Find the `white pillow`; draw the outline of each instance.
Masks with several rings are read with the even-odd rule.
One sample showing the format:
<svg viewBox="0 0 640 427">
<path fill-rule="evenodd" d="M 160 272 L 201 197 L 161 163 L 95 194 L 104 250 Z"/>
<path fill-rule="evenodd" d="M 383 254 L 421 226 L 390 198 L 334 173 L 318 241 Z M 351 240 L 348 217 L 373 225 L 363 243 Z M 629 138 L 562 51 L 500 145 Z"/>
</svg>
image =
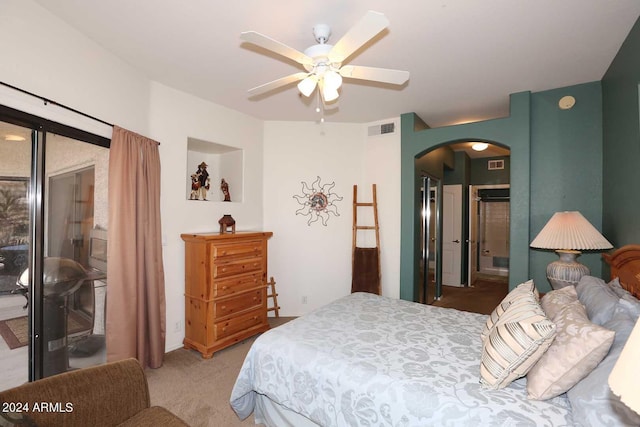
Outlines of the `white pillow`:
<svg viewBox="0 0 640 427">
<path fill-rule="evenodd" d="M 527 374 L 527 391 L 529 399 L 540 400 L 549 399 L 564 393 L 589 374 L 606 356 L 614 340 L 615 332 L 594 324 L 589 320 L 585 308 L 579 301 L 575 300 L 559 311 L 553 319 L 557 327 L 556 336 L 549 348 Z"/>
<path fill-rule="evenodd" d="M 507 294 L 503 300 L 498 305 L 488 317 L 481 334 L 482 341 L 484 341 L 494 326 L 502 315 L 512 303 L 523 297 L 533 294 L 537 300 L 540 297 L 532 279 L 519 285 Z"/>
<path fill-rule="evenodd" d="M 537 297 L 534 293 L 529 293 L 513 302 L 500 317 L 483 342 L 480 372 L 480 382 L 486 389 L 499 389 L 507 386 L 514 380 L 525 375 L 544 353 L 554 339 L 556 332 L 556 325 L 546 316 L 539 303 Z"/>
<path fill-rule="evenodd" d="M 563 308 L 573 302 L 578 300 L 578 296 L 574 286 L 567 286 L 557 290 L 553 290 L 545 294 L 540 301 L 542 308 L 548 317 L 553 320 L 557 313 Z"/>
</svg>

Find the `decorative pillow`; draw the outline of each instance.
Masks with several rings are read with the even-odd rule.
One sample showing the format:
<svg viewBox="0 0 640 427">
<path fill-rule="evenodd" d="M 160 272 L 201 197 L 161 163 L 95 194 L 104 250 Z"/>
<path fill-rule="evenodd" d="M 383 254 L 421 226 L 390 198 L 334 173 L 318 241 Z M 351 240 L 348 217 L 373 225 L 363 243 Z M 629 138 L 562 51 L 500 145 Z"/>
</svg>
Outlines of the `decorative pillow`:
<svg viewBox="0 0 640 427">
<path fill-rule="evenodd" d="M 632 295 L 630 292 L 623 288 L 619 281 L 619 278 L 615 278 L 607 284 L 613 290 L 615 294 L 623 300 L 627 301 L 633 304 L 640 306 L 640 300 Z"/>
<path fill-rule="evenodd" d="M 620 299 L 610 287 L 601 279 L 591 276 L 583 276 L 576 287 L 578 298 L 585 307 L 589 318 L 594 323 L 602 326 L 612 318 L 615 309 Z"/>
<path fill-rule="evenodd" d="M 608 354 L 593 371 L 567 392 L 567 396 L 571 405 L 574 422 L 576 426 L 608 425 L 617 426 L 640 426 L 640 416 L 633 411 L 620 401 L 619 397 L 615 396 L 608 386 L 608 378 L 636 322 L 633 318 L 623 307 L 619 306 L 614 311 L 612 318 L 603 326 L 608 329 L 613 330 L 616 334 L 611 348 Z"/>
<path fill-rule="evenodd" d="M 561 309 L 553 319 L 556 326 L 556 336 L 549 348 L 527 374 L 527 391 L 529 399 L 540 400 L 550 399 L 567 391 L 593 370 L 607 354 L 614 340 L 615 332 L 594 324 L 589 320 L 584 307 L 577 299 Z"/>
<path fill-rule="evenodd" d="M 560 310 L 573 302 L 578 301 L 578 298 L 576 290 L 574 286 L 567 286 L 557 290 L 553 290 L 545 294 L 540 301 L 542 308 L 548 317 L 553 320 L 556 315 Z"/>
<path fill-rule="evenodd" d="M 529 293 L 511 304 L 500 317 L 483 342 L 480 372 L 480 383 L 487 389 L 499 389 L 507 386 L 514 380 L 525 375 L 544 353 L 554 339 L 556 332 L 556 325 L 547 318 L 538 301 L 537 296 L 533 293 Z"/>
<path fill-rule="evenodd" d="M 536 299 L 540 297 L 532 279 L 519 285 L 507 294 L 503 300 L 498 305 L 489 316 L 481 333 L 481 339 L 484 341 L 500 317 L 514 301 L 531 294 L 535 295 Z"/>
<path fill-rule="evenodd" d="M 621 298 L 618 304 L 618 307 L 620 307 L 627 311 L 632 317 L 633 318 L 637 320 L 640 316 L 640 302 L 636 303 L 633 303 L 625 299 Z"/>
</svg>

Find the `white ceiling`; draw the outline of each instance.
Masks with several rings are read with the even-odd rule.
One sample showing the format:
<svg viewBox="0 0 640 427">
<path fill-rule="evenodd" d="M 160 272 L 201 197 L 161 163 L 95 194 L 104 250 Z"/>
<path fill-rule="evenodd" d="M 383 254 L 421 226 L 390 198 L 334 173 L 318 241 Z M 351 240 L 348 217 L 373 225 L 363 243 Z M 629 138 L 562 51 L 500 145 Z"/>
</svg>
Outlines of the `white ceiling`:
<svg viewBox="0 0 640 427">
<path fill-rule="evenodd" d="M 191 0 L 187 1 L 169 0 L 35 0 L 41 5 L 154 80 L 175 88 L 264 120 L 317 121 L 316 101 L 300 97 L 295 84 L 257 98 L 248 98 L 247 89 L 302 70 L 296 63 L 253 46 L 241 43 L 239 36 L 242 31 L 254 30 L 301 51 L 313 44 L 312 26 L 321 23 L 330 24 L 333 34 L 328 43 L 335 43 L 368 9 L 384 13 L 390 21 L 390 27 L 347 61 L 351 64 L 406 70 L 412 73 L 409 82 L 402 87 L 344 80 L 338 110 L 326 113 L 326 121 L 347 122 L 371 122 L 414 111 L 432 127 L 507 116 L 509 94 L 524 91 L 537 92 L 601 79 L 640 13 L 640 0 L 405 0 L 392 2 L 380 0 L 326 0 L 313 2 L 297 0 Z"/>
</svg>

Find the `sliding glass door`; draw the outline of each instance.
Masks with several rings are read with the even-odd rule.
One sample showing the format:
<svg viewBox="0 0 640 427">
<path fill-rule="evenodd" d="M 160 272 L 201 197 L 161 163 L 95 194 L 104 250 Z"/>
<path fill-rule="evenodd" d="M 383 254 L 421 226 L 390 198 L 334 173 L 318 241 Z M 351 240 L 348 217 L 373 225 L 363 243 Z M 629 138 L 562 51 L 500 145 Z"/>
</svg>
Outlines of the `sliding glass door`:
<svg viewBox="0 0 640 427">
<path fill-rule="evenodd" d="M 29 265 L 30 231 L 30 195 L 32 144 L 32 129 L 0 121 L 0 341 L 0 390 L 23 383 L 28 380 L 29 340 L 29 321 L 26 289 L 17 284 L 19 276 Z"/>
<path fill-rule="evenodd" d="M 2 108 L 0 114 L 0 164 L 0 390 L 72 369 L 105 363 L 104 312 L 106 301 L 106 279 L 104 271 L 91 262 L 91 236 L 107 227 L 107 192 L 108 148 L 95 143 L 108 144 L 104 139 L 34 117 Z"/>
</svg>

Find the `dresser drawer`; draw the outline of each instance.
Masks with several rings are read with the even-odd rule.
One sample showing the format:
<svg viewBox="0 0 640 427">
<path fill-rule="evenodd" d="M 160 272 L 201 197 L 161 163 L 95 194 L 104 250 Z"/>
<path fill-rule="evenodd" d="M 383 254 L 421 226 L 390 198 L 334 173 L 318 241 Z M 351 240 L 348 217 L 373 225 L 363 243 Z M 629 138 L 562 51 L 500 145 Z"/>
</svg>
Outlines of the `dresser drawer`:
<svg viewBox="0 0 640 427">
<path fill-rule="evenodd" d="M 257 309 L 252 311 L 231 319 L 221 322 L 215 323 L 214 327 L 216 339 L 220 339 L 234 334 L 255 326 L 267 323 L 266 315 L 263 309 Z"/>
<path fill-rule="evenodd" d="M 226 296 L 241 292 L 263 285 L 263 275 L 261 270 L 247 275 L 236 276 L 232 278 L 214 281 L 213 287 L 214 289 L 213 296 L 217 298 Z"/>
<path fill-rule="evenodd" d="M 221 263 L 214 263 L 213 268 L 213 277 L 216 279 L 247 273 L 261 271 L 265 259 L 257 257 L 257 258 L 242 259 Z"/>
<path fill-rule="evenodd" d="M 236 313 L 256 307 L 261 307 L 263 304 L 265 291 L 264 287 L 256 290 L 248 292 L 232 297 L 219 300 L 214 300 L 214 312 L 213 310 L 214 319 L 217 319 L 235 314 Z"/>
<path fill-rule="evenodd" d="M 263 245 L 262 241 L 248 241 L 250 242 L 235 243 L 214 245 L 212 248 L 212 255 L 214 258 L 219 260 L 226 257 L 261 257 L 263 254 Z"/>
</svg>

